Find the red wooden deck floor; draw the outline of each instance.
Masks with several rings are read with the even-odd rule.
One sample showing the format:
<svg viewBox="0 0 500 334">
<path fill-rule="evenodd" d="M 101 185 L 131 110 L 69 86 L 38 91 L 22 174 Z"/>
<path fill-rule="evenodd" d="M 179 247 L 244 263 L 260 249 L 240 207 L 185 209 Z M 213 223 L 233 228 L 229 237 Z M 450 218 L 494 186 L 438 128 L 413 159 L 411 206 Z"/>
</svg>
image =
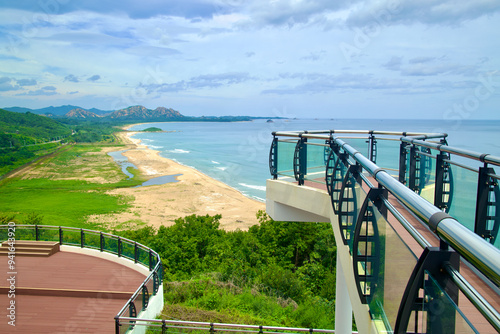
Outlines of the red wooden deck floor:
<svg viewBox="0 0 500 334">
<path fill-rule="evenodd" d="M 7 289 L 1 289 L 0 300 L 0 333 L 114 333 L 114 317 L 144 280 L 145 276 L 138 272 L 115 262 L 90 256 L 68 252 L 59 252 L 49 257 L 23 257 L 19 256 L 15 258 L 15 284 L 16 288 L 15 299 L 15 327 L 8 324 L 9 319 L 7 315 L 10 300 Z M 0 287 L 8 287 L 9 283 L 7 279 L 11 276 L 7 256 L 0 256 Z"/>
</svg>

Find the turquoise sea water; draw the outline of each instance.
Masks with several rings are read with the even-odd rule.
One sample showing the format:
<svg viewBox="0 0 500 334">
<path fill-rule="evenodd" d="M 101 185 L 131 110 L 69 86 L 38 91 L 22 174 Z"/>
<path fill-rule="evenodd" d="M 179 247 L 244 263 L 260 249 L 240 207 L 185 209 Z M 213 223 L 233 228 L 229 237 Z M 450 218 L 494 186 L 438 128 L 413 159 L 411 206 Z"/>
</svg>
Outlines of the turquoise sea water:
<svg viewBox="0 0 500 334">
<path fill-rule="evenodd" d="M 160 155 L 196 169 L 235 188 L 247 196 L 261 200 L 265 200 L 265 181 L 270 177 L 268 163 L 269 148 L 272 140 L 272 131 L 301 130 L 328 130 L 326 129 L 432 132 L 445 132 L 449 134 L 448 141 L 449 145 L 473 151 L 500 156 L 500 121 L 465 121 L 413 120 L 358 120 L 341 119 L 337 120 L 276 120 L 272 123 L 267 123 L 265 119 L 251 122 L 225 123 L 195 122 L 152 123 L 135 125 L 129 130 L 136 131 L 154 126 L 168 132 L 154 133 L 139 133 L 134 136 L 150 148 L 160 151 Z"/>
</svg>

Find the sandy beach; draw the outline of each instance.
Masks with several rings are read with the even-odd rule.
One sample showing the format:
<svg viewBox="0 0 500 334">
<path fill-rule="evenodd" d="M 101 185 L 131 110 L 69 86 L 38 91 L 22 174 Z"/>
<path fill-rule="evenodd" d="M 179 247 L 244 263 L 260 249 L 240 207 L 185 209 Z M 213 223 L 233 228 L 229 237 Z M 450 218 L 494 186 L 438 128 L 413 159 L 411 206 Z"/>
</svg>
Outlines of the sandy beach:
<svg viewBox="0 0 500 334">
<path fill-rule="evenodd" d="M 91 221 L 107 224 L 111 226 L 139 220 L 155 227 L 162 225 L 168 226 L 173 224 L 175 219 L 193 214 L 202 215 L 208 215 L 222 214 L 221 228 L 228 230 L 246 230 L 251 226 L 259 223 L 256 217 L 257 210 L 265 210 L 265 203 L 248 198 L 235 189 L 196 170 L 160 156 L 159 152 L 142 145 L 138 139 L 130 138 L 137 132 L 121 132 L 116 134 L 128 147 L 124 154 L 147 178 L 179 174 L 176 178 L 179 182 L 133 188 L 124 188 L 112 190 L 110 194 L 126 196 L 133 199 L 131 209 L 126 212 L 112 215 L 90 217 Z"/>
</svg>

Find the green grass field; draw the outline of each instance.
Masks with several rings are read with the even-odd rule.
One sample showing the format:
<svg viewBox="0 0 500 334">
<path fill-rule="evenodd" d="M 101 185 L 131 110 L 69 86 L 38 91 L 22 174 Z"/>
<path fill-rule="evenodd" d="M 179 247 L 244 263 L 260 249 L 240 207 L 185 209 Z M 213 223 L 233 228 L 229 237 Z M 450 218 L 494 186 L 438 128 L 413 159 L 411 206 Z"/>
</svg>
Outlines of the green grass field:
<svg viewBox="0 0 500 334">
<path fill-rule="evenodd" d="M 132 171 L 137 175 L 132 179 L 127 179 L 113 159 L 102 152 L 103 146 L 97 145 L 76 145 L 32 166 L 28 172 L 30 178 L 23 178 L 23 175 L 3 180 L 0 184 L 0 216 L 12 218 L 18 223 L 37 223 L 47 225 L 56 225 L 97 229 L 106 229 L 86 222 L 89 215 L 118 213 L 128 209 L 130 199 L 119 196 L 106 194 L 107 190 L 138 185 L 143 181 L 137 171 Z M 102 182 L 94 182 L 96 177 L 100 178 Z"/>
</svg>

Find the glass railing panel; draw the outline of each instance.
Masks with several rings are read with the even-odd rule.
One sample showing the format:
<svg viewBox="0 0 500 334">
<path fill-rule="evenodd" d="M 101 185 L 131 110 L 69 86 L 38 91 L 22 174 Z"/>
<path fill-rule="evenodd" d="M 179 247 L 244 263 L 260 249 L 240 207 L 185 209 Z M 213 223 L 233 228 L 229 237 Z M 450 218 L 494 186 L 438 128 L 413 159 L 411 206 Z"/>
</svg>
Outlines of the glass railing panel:
<svg viewBox="0 0 500 334">
<path fill-rule="evenodd" d="M 346 143 L 354 148 L 366 157 L 368 157 L 368 149 L 369 151 L 368 142 L 368 138 L 342 138 L 342 140 L 346 142 Z"/>
<path fill-rule="evenodd" d="M 105 235 L 103 246 L 103 251 L 109 252 L 114 254 L 118 254 L 118 238 L 115 236 L 113 236 Z"/>
<path fill-rule="evenodd" d="M 451 164 L 452 179 L 452 199 L 449 212 L 448 213 L 470 230 L 474 231 L 476 204 L 478 174 L 472 171 Z"/>
<path fill-rule="evenodd" d="M 135 247 L 134 243 L 131 243 L 127 241 L 122 241 L 122 256 L 130 259 L 133 260 L 135 259 Z"/>
<path fill-rule="evenodd" d="M 78 229 L 64 229 L 63 231 L 63 235 L 62 242 L 63 240 L 63 245 L 75 245 L 80 246 L 81 244 L 81 231 Z"/>
<path fill-rule="evenodd" d="M 38 240 L 41 241 L 48 241 L 59 242 L 59 229 L 55 228 L 43 227 L 39 227 L 38 230 Z"/>
<path fill-rule="evenodd" d="M 399 158 L 400 142 L 395 140 L 387 140 L 383 138 L 377 138 L 376 164 L 380 167 L 388 170 L 389 174 L 397 177 L 399 168 Z"/>
<path fill-rule="evenodd" d="M 278 156 L 277 163 L 278 175 L 288 177 L 294 178 L 293 165 L 293 161 L 295 149 L 297 142 L 296 138 L 289 140 L 278 140 Z"/>
<path fill-rule="evenodd" d="M 321 142 L 311 143 L 311 140 L 307 145 L 307 170 L 305 178 L 307 180 L 324 184 L 325 182 L 325 175 L 326 165 L 330 151 L 330 148 L 327 146 L 323 146 L 325 141 Z M 320 145 L 313 145 L 318 144 Z"/>
<path fill-rule="evenodd" d="M 410 153 L 411 146 L 407 146 L 405 150 L 406 151 L 405 158 L 406 164 L 405 179 L 405 183 L 408 187 L 409 184 L 410 178 L 410 169 L 411 151 Z"/>
<path fill-rule="evenodd" d="M 138 254 L 137 261 L 147 267 L 149 267 L 149 250 L 146 249 L 141 247 L 138 247 Z"/>
<path fill-rule="evenodd" d="M 119 332 L 120 334 L 124 334 L 133 329 L 131 321 L 127 320 L 120 320 L 120 328 Z M 128 305 L 127 306 L 123 311 L 123 312 L 117 315 L 120 317 L 130 317 L 130 313 Z"/>
<path fill-rule="evenodd" d="M 424 284 L 424 308 L 427 312 L 426 317 L 422 320 L 420 325 L 424 332 L 431 333 L 479 333 L 471 322 L 458 307 L 444 290 L 430 274 L 426 272 L 427 279 Z"/>
<path fill-rule="evenodd" d="M 35 227 L 34 225 L 32 226 L 22 227 L 16 226 L 15 233 L 15 239 L 18 240 L 36 240 L 35 231 Z"/>
<path fill-rule="evenodd" d="M 419 187 L 419 195 L 431 203 L 434 203 L 435 191 L 436 165 L 436 161 L 435 156 L 437 155 L 437 151 L 430 150 L 423 153 L 429 153 L 431 156 L 424 155 L 420 155 L 420 160 L 419 181 L 418 185 Z"/>
<path fill-rule="evenodd" d="M 139 290 L 134 300 L 133 298 L 134 305 L 135 304 L 137 315 L 142 311 L 143 305 L 143 293 L 142 284 Z"/>
<path fill-rule="evenodd" d="M 147 289 L 149 294 L 149 299 L 153 296 L 154 292 L 154 284 L 153 277 L 151 277 L 151 278 L 146 284 Z"/>
<path fill-rule="evenodd" d="M 98 233 L 87 231 L 86 231 L 84 235 L 84 247 L 88 248 L 99 249 L 100 251 L 100 234 Z"/>
<path fill-rule="evenodd" d="M 374 209 L 373 212 L 379 237 L 380 244 L 378 252 L 379 256 L 379 261 L 377 264 L 379 268 L 379 272 L 372 287 L 375 291 L 371 292 L 373 296 L 369 302 L 369 307 L 373 318 L 377 325 L 379 332 L 391 332 L 394 328 L 401 301 L 406 287 L 413 270 L 417 262 L 417 258 L 408 247 L 404 240 L 412 237 L 404 234 L 400 236 L 386 219 L 382 216 L 378 210 Z M 392 222 L 393 217 L 389 216 Z"/>
</svg>

